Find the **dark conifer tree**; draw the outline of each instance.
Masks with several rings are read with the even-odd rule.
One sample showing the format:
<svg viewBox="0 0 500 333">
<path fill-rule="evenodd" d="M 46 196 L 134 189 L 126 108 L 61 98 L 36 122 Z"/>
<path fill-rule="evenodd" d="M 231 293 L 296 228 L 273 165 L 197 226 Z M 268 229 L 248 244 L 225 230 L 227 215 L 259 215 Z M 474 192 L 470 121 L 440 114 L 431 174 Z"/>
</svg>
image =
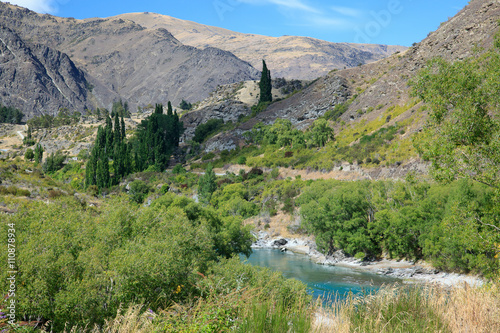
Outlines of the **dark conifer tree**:
<svg viewBox="0 0 500 333">
<path fill-rule="evenodd" d="M 260 91 L 260 96 L 259 103 L 266 102 L 271 102 L 272 100 L 272 83 L 271 74 L 267 67 L 267 66 L 264 60 L 263 61 L 263 68 L 261 76 L 261 79 L 259 83 Z"/>
<path fill-rule="evenodd" d="M 167 114 L 163 114 L 163 106 L 160 104 L 155 106 L 155 112 L 140 124 L 134 141 L 134 152 L 136 168 L 139 170 L 144 170 L 153 165 L 157 170 L 161 170 L 168 166 L 170 156 L 178 145 L 179 141 L 179 136 L 182 131 L 182 126 L 177 115 L 173 113 L 171 102 L 167 107 Z"/>
<path fill-rule="evenodd" d="M 173 109 L 170 101 L 168 101 L 167 108 L 167 114 L 168 116 L 172 116 L 173 114 Z"/>
<path fill-rule="evenodd" d="M 106 125 L 104 129 L 105 133 L 105 141 L 104 152 L 108 157 L 112 157 L 113 151 L 113 130 L 112 121 L 109 115 L 107 115 L 106 118 Z"/>
<path fill-rule="evenodd" d="M 118 114 L 119 113 L 115 113 L 114 118 L 114 125 L 113 140 L 115 147 L 119 146 L 122 140 L 121 134 L 120 121 Z"/>
<path fill-rule="evenodd" d="M 125 141 L 126 139 L 126 130 L 125 125 L 124 118 L 122 115 L 121 120 L 121 135 L 122 141 Z"/>
</svg>

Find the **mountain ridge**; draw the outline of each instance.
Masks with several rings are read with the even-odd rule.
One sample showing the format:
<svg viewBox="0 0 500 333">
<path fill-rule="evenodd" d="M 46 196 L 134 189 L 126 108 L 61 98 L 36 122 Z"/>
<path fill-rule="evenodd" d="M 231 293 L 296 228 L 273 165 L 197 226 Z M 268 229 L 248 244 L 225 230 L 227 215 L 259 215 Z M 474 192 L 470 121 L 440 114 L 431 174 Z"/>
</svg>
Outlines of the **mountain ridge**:
<svg viewBox="0 0 500 333">
<path fill-rule="evenodd" d="M 261 62 L 264 58 L 271 69 L 273 67 L 273 76 L 294 79 L 311 80 L 326 74 L 333 69 L 340 69 L 346 67 L 352 67 L 382 59 L 396 52 L 407 50 L 405 46 L 396 46 L 373 44 L 333 43 L 309 37 L 297 36 L 291 36 L 271 37 L 262 35 L 241 33 L 222 28 L 205 25 L 190 21 L 178 19 L 167 15 L 146 12 L 148 13 L 131 13 L 118 15 L 113 18 L 127 19 L 145 27 L 152 28 L 162 27 L 167 29 L 179 40 L 185 44 L 200 48 L 215 47 L 230 51 L 256 68 L 261 68 Z"/>
</svg>

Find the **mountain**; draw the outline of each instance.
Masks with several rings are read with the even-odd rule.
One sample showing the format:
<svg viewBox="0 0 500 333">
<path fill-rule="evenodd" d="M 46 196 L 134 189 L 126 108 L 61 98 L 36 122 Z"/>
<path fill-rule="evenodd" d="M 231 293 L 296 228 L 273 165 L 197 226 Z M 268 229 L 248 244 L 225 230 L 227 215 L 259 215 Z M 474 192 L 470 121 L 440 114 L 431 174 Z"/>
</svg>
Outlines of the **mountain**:
<svg viewBox="0 0 500 333">
<path fill-rule="evenodd" d="M 0 104 L 13 106 L 31 114 L 50 113 L 55 113 L 62 107 L 82 110 L 88 106 L 89 84 L 83 72 L 79 70 L 67 55 L 49 47 L 39 44 L 28 44 L 14 32 L 5 26 L 0 25 Z"/>
<path fill-rule="evenodd" d="M 82 103 L 73 106 L 80 111 L 86 105 L 111 106 L 111 102 L 120 98 L 127 100 L 132 108 L 157 103 L 165 103 L 170 100 L 176 105 L 183 99 L 191 102 L 195 102 L 204 98 L 219 85 L 259 78 L 259 72 L 249 64 L 241 60 L 229 52 L 214 48 L 199 49 L 184 45 L 163 28 L 146 28 L 131 21 L 117 18 L 78 20 L 38 14 L 27 9 L 0 2 L 0 24 L 11 30 L 22 40 L 65 53 L 74 64 L 90 82 L 94 89 L 91 96 L 82 96 Z M 43 108 L 26 105 L 21 109 L 30 116 L 44 111 L 49 105 Z M 52 99 L 52 92 L 48 90 L 42 92 L 46 99 Z M 26 91 L 22 93 L 29 96 L 33 91 Z M 32 74 L 28 74 L 23 80 L 29 80 Z M 9 99 L 5 97 L 4 102 L 10 105 Z M 28 99 L 37 99 L 30 95 Z"/>
<path fill-rule="evenodd" d="M 262 59 L 265 59 L 268 66 L 272 71 L 273 77 L 282 77 L 290 79 L 312 80 L 324 75 L 334 69 L 342 69 L 346 67 L 353 67 L 379 60 L 399 51 L 405 51 L 407 47 L 369 44 L 333 43 L 312 38 L 292 36 L 273 37 L 251 34 L 240 33 L 216 27 L 209 26 L 164 15 L 152 13 L 130 13 L 115 17 L 132 21 L 140 25 L 151 29 L 158 28 L 164 28 L 171 32 L 178 40 L 185 44 L 204 49 L 205 48 L 214 47 L 228 51 L 251 64 L 256 68 L 260 69 L 262 65 Z"/>
</svg>

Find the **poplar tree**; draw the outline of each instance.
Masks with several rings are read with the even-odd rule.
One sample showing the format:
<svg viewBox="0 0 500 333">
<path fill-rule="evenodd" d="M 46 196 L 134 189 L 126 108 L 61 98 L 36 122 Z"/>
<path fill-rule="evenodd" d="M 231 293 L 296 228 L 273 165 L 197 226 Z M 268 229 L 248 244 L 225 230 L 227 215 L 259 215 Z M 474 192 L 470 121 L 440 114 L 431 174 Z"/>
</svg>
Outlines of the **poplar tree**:
<svg viewBox="0 0 500 333">
<path fill-rule="evenodd" d="M 43 158 L 43 154 L 44 150 L 40 143 L 37 143 L 37 145 L 35 147 L 34 153 L 35 165 L 37 165 L 41 163 Z"/>
</svg>

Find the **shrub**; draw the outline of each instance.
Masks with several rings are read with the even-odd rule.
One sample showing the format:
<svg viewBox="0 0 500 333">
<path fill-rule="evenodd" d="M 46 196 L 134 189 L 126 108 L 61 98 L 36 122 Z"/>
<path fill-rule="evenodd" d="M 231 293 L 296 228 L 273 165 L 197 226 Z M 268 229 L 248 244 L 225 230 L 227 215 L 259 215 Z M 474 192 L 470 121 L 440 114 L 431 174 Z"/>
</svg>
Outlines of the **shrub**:
<svg viewBox="0 0 500 333">
<path fill-rule="evenodd" d="M 29 147 L 26 151 L 24 156 L 26 160 L 33 160 L 34 158 L 34 151 L 30 148 Z"/>
<path fill-rule="evenodd" d="M 52 189 L 48 191 L 48 197 L 52 199 L 57 198 L 62 196 L 64 194 L 59 190 L 54 190 Z"/>
<path fill-rule="evenodd" d="M 150 189 L 149 185 L 145 183 L 145 182 L 138 179 L 137 179 L 130 183 L 130 189 L 129 193 L 131 198 L 134 202 L 139 203 L 139 204 L 143 202 L 146 195 L 149 193 Z"/>
<path fill-rule="evenodd" d="M 276 179 L 279 177 L 279 169 L 277 168 L 273 168 L 271 172 L 271 178 Z"/>
<path fill-rule="evenodd" d="M 175 174 L 182 174 L 186 173 L 186 171 L 184 167 L 180 164 L 176 164 L 172 170 L 172 173 Z"/>
<path fill-rule="evenodd" d="M 55 153 L 56 154 L 52 153 L 46 158 L 46 160 L 43 165 L 42 168 L 44 172 L 49 173 L 55 172 L 59 170 L 64 166 L 64 162 L 66 158 L 66 155 L 62 154 L 59 150 Z"/>
<path fill-rule="evenodd" d="M 80 160 L 85 161 L 89 159 L 90 155 L 87 149 L 83 149 L 81 150 L 80 150 L 77 156 L 78 160 Z"/>
<path fill-rule="evenodd" d="M 205 161 L 213 159 L 216 156 L 215 153 L 211 152 L 206 154 L 202 157 L 202 161 Z"/>
<path fill-rule="evenodd" d="M 237 161 L 237 163 L 241 165 L 245 165 L 246 164 L 247 158 L 244 156 L 240 156 Z"/>
<path fill-rule="evenodd" d="M 162 194 L 166 194 L 169 191 L 170 187 L 168 184 L 163 184 L 160 190 L 160 191 Z"/>
<path fill-rule="evenodd" d="M 252 168 L 249 172 L 245 174 L 244 179 L 246 180 L 255 178 L 259 176 L 263 175 L 263 170 L 258 168 Z"/>
<path fill-rule="evenodd" d="M 224 120 L 222 119 L 211 119 L 206 122 L 207 123 L 201 124 L 195 129 L 195 134 L 193 138 L 193 141 L 198 143 L 202 143 L 207 137 L 216 132 L 224 125 Z"/>
</svg>

